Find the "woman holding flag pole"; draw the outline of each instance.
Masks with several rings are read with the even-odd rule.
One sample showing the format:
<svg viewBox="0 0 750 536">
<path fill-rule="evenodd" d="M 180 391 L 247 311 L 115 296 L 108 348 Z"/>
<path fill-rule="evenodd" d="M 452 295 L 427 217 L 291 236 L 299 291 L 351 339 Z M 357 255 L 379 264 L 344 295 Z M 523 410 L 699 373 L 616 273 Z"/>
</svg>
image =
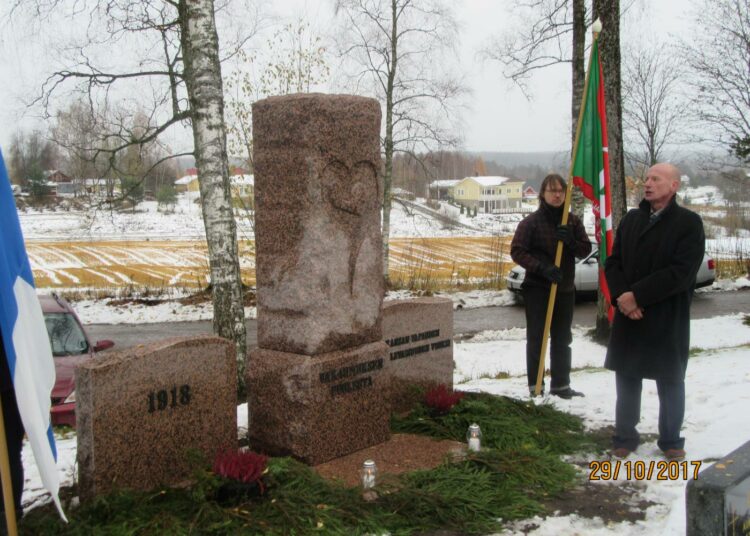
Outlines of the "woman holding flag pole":
<svg viewBox="0 0 750 536">
<path fill-rule="evenodd" d="M 561 224 L 567 189 L 565 180 L 559 174 L 549 174 L 542 183 L 539 196 L 539 208 L 519 224 L 511 245 L 511 255 L 514 261 L 526 269 L 526 274 L 522 288 L 526 312 L 527 343 L 526 348 L 527 372 L 530 395 L 534 396 L 539 371 L 542 342 L 550 333 L 551 375 L 551 394 L 567 399 L 583 394 L 570 388 L 571 353 L 570 344 L 572 340 L 571 328 L 575 301 L 574 283 L 575 257 L 584 257 L 591 252 L 591 244 L 580 219 L 572 214 L 567 215 L 570 223 Z M 544 321 L 553 284 L 559 289 L 554 298 L 555 309 L 546 332 Z M 555 257 L 558 241 L 562 241 L 564 248 L 562 258 L 555 264 Z"/>
<path fill-rule="evenodd" d="M 596 237 L 599 244 L 599 278 L 601 291 L 609 305 L 609 317 L 611 322 L 613 312 L 609 292 L 603 269 L 604 262 L 612 250 L 612 228 L 608 149 L 604 87 L 604 82 L 598 51 L 598 37 L 603 27 L 598 18 L 593 25 L 593 40 L 577 127 L 569 174 L 572 180 L 568 182 L 562 206 L 560 227 L 556 230 L 558 238 L 552 264 L 537 272 L 549 281 L 546 315 L 539 344 L 534 337 L 533 349 L 539 348 L 538 359 L 530 357 L 529 342 L 532 336 L 527 326 L 527 368 L 536 369 L 537 374 L 535 384 L 529 369 L 529 387 L 535 396 L 542 392 L 545 357 L 548 337 L 556 311 L 558 284 L 562 283 L 564 291 L 565 282 L 558 267 L 564 266 L 563 245 L 567 240 L 568 249 L 575 247 L 571 242 L 571 231 L 561 231 L 567 227 L 568 222 L 572 183 L 579 187 L 586 198 L 592 202 L 596 225 Z M 537 310 L 532 321 L 538 324 L 542 313 Z M 555 368 L 554 345 L 553 340 L 552 368 Z M 528 363 L 539 363 L 536 367 L 528 367 Z M 566 399 L 573 395 L 570 391 L 566 391 Z M 560 305 L 567 307 L 564 299 Z M 527 308 L 527 323 L 530 315 Z M 555 381 L 553 371 L 553 390 Z M 511 251 L 514 260 L 518 261 Z"/>
</svg>

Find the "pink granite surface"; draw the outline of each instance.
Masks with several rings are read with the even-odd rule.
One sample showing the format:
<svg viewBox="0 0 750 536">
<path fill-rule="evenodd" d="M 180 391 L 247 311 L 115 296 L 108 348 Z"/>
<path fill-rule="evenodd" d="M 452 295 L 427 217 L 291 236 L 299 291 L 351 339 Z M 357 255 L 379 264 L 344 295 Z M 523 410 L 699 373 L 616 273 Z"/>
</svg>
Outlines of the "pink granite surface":
<svg viewBox="0 0 750 536">
<path fill-rule="evenodd" d="M 251 447 L 275 455 L 292 455 L 310 464 L 315 465 L 384 441 L 390 437 L 390 376 L 386 367 L 387 347 L 382 341 L 354 348 L 322 354 L 314 357 L 262 349 L 251 351 L 246 369 L 249 398 L 249 431 Z"/>
<path fill-rule="evenodd" d="M 380 104 L 374 99 L 348 95 L 297 94 L 261 100 L 253 104 L 253 131 L 255 178 L 256 267 L 258 311 L 258 346 L 265 349 L 308 355 L 315 355 L 381 340 L 381 304 L 384 293 L 380 231 L 381 180 L 379 176 L 380 162 Z"/>
<path fill-rule="evenodd" d="M 439 384 L 445 384 L 452 389 L 454 364 L 453 359 L 453 305 L 451 299 L 432 297 L 399 300 L 388 300 L 383 303 L 383 338 L 389 346 L 387 365 L 392 377 L 392 406 L 395 411 L 407 411 L 422 397 L 420 393 Z"/>
<path fill-rule="evenodd" d="M 210 462 L 217 449 L 236 446 L 236 363 L 233 343 L 217 337 L 203 336 L 171 339 L 109 354 L 81 364 L 76 371 L 77 458 L 81 500 L 87 500 L 117 488 L 148 490 L 160 486 L 180 483 L 189 478 L 194 468 L 189 461 L 188 450 L 202 451 Z"/>
</svg>

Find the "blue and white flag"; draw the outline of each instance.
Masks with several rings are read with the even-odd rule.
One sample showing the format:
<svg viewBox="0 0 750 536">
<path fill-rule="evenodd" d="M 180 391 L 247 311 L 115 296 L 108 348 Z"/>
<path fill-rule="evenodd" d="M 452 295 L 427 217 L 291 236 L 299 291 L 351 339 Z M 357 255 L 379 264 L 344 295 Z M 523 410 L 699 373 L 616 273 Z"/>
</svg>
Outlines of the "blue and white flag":
<svg viewBox="0 0 750 536">
<path fill-rule="evenodd" d="M 60 482 L 56 462 L 57 455 L 50 417 L 51 392 L 55 382 L 55 369 L 49 340 L 40 304 L 38 300 L 12 191 L 2 155 L 0 150 L 0 227 L 2 231 L 0 239 L 0 329 L 20 415 L 44 486 L 50 493 L 61 515 L 65 519 L 58 496 Z"/>
</svg>

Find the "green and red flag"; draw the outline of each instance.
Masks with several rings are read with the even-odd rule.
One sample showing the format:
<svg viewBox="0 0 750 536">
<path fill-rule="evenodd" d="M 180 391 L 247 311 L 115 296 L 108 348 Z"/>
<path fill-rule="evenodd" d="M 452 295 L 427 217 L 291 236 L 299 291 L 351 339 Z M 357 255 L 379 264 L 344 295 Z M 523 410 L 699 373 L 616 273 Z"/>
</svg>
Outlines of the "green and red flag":
<svg viewBox="0 0 750 536">
<path fill-rule="evenodd" d="M 598 49 L 598 39 L 593 40 L 587 86 L 585 92 L 578 144 L 574 152 L 573 182 L 592 203 L 596 226 L 596 236 L 599 247 L 599 283 L 603 294 L 609 305 L 608 314 L 611 323 L 614 311 L 611 302 L 611 298 L 604 274 L 604 264 L 612 249 L 613 237 L 611 209 L 610 171 L 609 164 L 604 83 Z"/>
</svg>

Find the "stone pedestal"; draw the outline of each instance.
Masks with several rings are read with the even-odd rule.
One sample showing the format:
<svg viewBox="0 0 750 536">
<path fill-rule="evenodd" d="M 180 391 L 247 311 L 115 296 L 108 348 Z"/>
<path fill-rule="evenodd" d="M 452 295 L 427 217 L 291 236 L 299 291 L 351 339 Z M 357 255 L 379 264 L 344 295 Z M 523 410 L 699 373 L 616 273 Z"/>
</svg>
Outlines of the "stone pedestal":
<svg viewBox="0 0 750 536">
<path fill-rule="evenodd" d="M 259 349 L 250 352 L 247 369 L 250 421 L 249 432 L 251 448 L 275 455 L 293 455 L 309 464 L 314 465 L 387 440 L 390 435 L 389 427 L 390 409 L 389 401 L 390 375 L 386 368 L 387 346 L 380 341 L 359 347 L 317 355 L 313 358 L 303 355 Z"/>
<path fill-rule="evenodd" d="M 402 300 L 388 300 L 383 303 L 383 338 L 389 346 L 387 365 L 392 377 L 391 402 L 393 411 L 408 411 L 421 397 L 419 391 L 425 391 L 443 383 L 451 390 L 453 385 L 453 305 L 451 300 L 446 298 L 428 297 Z"/>
<path fill-rule="evenodd" d="M 220 337 L 201 337 L 172 339 L 141 346 L 89 360 L 81 364 L 76 371 L 77 458 L 81 499 L 86 500 L 118 488 L 148 490 L 160 486 L 180 483 L 191 477 L 194 466 L 190 459 L 190 450 L 201 451 L 210 461 L 218 449 L 236 446 L 236 362 L 234 345 Z"/>
</svg>

